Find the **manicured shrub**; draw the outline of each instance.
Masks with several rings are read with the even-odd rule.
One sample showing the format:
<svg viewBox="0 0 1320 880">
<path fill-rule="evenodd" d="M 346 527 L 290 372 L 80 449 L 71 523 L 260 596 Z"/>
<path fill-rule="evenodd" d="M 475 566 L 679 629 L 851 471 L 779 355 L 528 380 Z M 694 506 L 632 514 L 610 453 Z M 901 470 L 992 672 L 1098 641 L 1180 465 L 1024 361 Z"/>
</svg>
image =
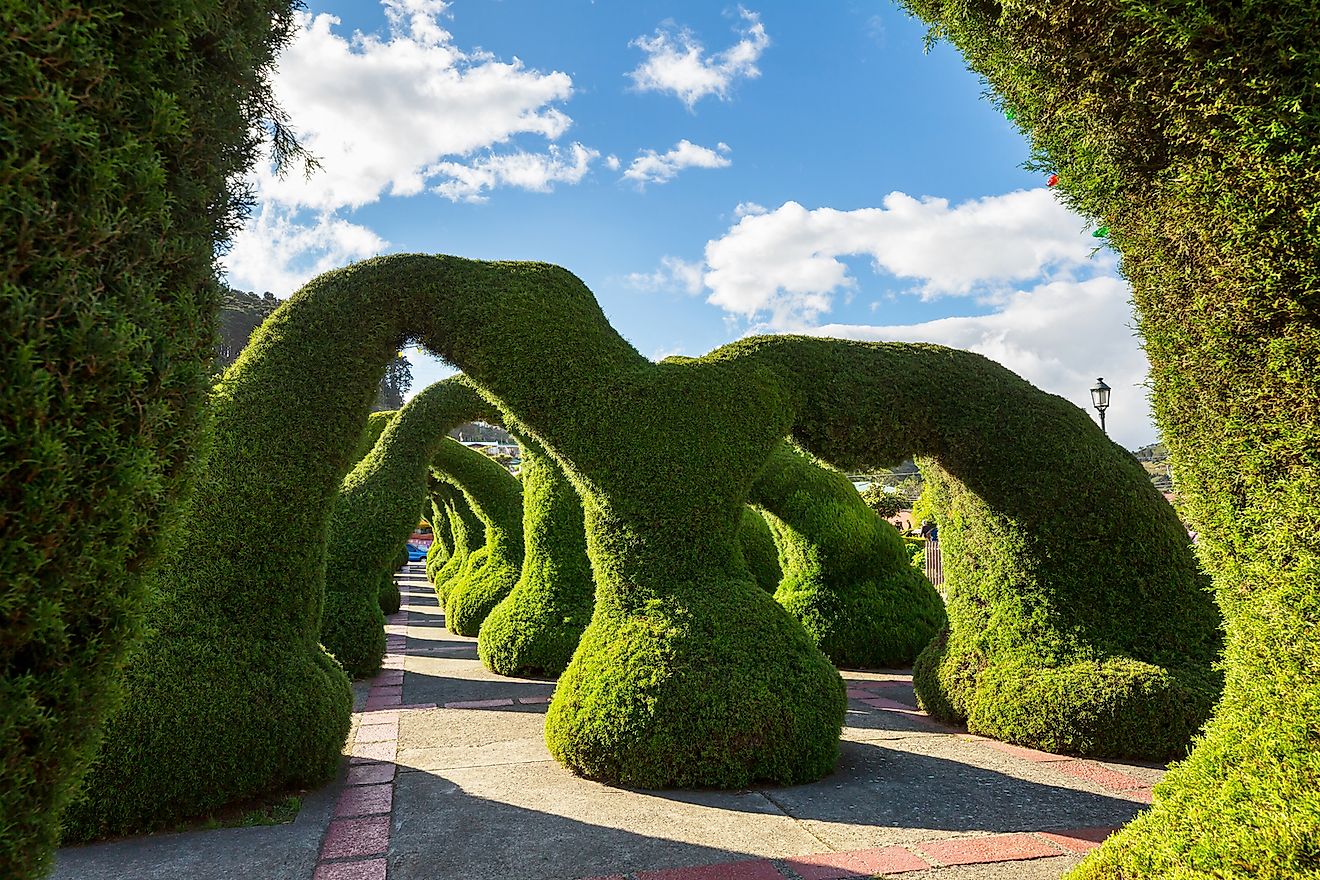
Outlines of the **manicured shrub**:
<svg viewBox="0 0 1320 880">
<path fill-rule="evenodd" d="M 449 523 L 449 513 L 444 501 L 437 495 L 437 488 L 445 484 L 438 481 L 428 472 L 428 500 L 431 510 L 430 521 L 432 525 L 433 541 L 427 552 L 425 563 L 425 570 L 428 581 L 434 584 L 436 573 L 451 557 L 453 536 Z"/>
<path fill-rule="evenodd" d="M 1320 403 L 1320 260 L 1320 107 L 1315 98 L 1320 65 L 1314 2 L 1213 3 L 1099 2 L 942 3 L 912 0 L 909 7 L 935 25 L 988 81 L 1031 140 L 1039 167 L 1059 172 L 1059 188 L 1068 204 L 1106 226 L 1132 288 L 1144 350 L 1150 360 L 1155 417 L 1170 452 L 1182 510 L 1199 536 L 1198 553 L 1213 579 L 1226 626 L 1226 691 L 1191 757 L 1174 767 L 1157 790 L 1154 805 L 1081 865 L 1079 877 L 1295 877 L 1315 874 L 1320 826 L 1320 686 L 1315 664 L 1320 640 Z"/>
<path fill-rule="evenodd" d="M 740 548 L 744 559 L 755 580 L 761 588 L 773 595 L 778 588 L 782 575 L 777 546 L 771 529 L 765 518 L 754 508 L 748 506 L 744 508 L 738 535 Z"/>
<path fill-rule="evenodd" d="M 751 490 L 750 500 L 764 510 L 778 545 L 783 576 L 774 598 L 803 624 L 818 646 L 836 665 L 848 667 L 908 667 L 946 621 L 942 601 L 924 575 L 913 569 L 899 533 L 867 504 L 845 475 L 820 463 L 786 443 L 772 455 Z"/>
<path fill-rule="evenodd" d="M 533 439 L 518 437 L 522 450 L 520 477 L 522 481 L 524 554 L 519 580 L 479 626 L 478 651 L 483 664 L 492 671 L 504 675 L 556 677 L 565 669 L 591 616 L 594 603 L 594 583 L 587 554 L 581 501 L 559 467 Z"/>
<path fill-rule="evenodd" d="M 291 3 L 170 0 L 150 4 L 34 0 L 0 4 L 0 334 L 0 690 L 0 876 L 22 879 L 46 872 L 63 810 L 93 756 L 102 721 L 119 699 L 118 673 L 140 629 L 145 577 L 192 475 L 214 344 L 219 293 L 214 277 L 214 254 L 239 223 L 248 199 L 239 183 L 257 152 L 264 121 L 279 121 L 270 97 L 269 72 L 292 27 Z"/>
<path fill-rule="evenodd" d="M 461 489 L 472 510 L 481 521 L 485 530 L 485 544 L 468 554 L 457 574 L 445 584 L 445 618 L 447 627 L 457 635 L 477 636 L 482 623 L 494 607 L 507 596 L 519 579 L 523 558 L 522 487 L 507 469 L 489 457 L 446 437 L 432 458 L 432 472 L 448 480 Z"/>
<path fill-rule="evenodd" d="M 440 481 L 441 487 L 436 493 L 445 492 L 446 517 L 453 546 L 452 552 L 443 564 L 437 569 L 432 582 L 439 604 L 443 608 L 448 586 L 462 570 L 469 556 L 484 546 L 486 538 L 485 526 L 472 508 L 462 490 L 450 483 Z"/>
<path fill-rule="evenodd" d="M 947 590 L 948 632 L 932 641 L 915 663 L 914 679 L 921 704 L 939 718 L 967 721 L 971 731 L 1039 748 L 1096 756 L 1165 758 L 1184 750 L 1219 693 L 1212 667 L 1220 647 L 1219 620 L 1182 526 L 1131 455 L 1106 438 L 1086 413 L 1066 401 L 1038 390 L 998 364 L 974 354 L 939 347 L 774 337 L 740 341 L 709 357 L 774 368 L 799 395 L 794 438 L 813 453 L 841 467 L 885 465 L 921 453 L 923 474 L 942 487 L 935 496 Z M 1067 700 L 1046 699 L 1065 686 L 1073 689 Z"/>
<path fill-rule="evenodd" d="M 380 610 L 385 617 L 396 613 L 400 610 L 402 602 L 402 596 L 394 577 L 393 572 L 387 571 L 382 574 L 378 592 L 378 603 Z"/>
<path fill-rule="evenodd" d="M 378 671 L 386 645 L 379 597 L 382 575 L 396 571 L 399 554 L 407 562 L 404 544 L 418 522 L 420 509 L 427 498 L 427 480 L 430 461 L 451 428 L 484 412 L 488 406 L 459 376 L 433 384 L 418 394 L 391 419 L 368 455 L 343 479 L 329 520 L 324 602 L 322 606 L 321 642 L 353 678 L 368 677 Z"/>
</svg>

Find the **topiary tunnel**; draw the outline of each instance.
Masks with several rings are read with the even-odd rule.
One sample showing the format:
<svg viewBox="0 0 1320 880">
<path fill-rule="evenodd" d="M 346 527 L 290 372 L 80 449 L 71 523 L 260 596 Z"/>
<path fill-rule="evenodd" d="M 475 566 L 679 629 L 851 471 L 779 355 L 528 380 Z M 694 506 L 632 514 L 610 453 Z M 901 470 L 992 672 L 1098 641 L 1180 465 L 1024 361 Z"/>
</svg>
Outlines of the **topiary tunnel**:
<svg viewBox="0 0 1320 880">
<path fill-rule="evenodd" d="M 419 510 L 428 499 L 427 478 L 429 463 L 451 428 L 484 415 L 491 407 L 459 376 L 426 387 L 386 423 L 372 449 L 345 478 L 336 497 L 328 528 L 325 595 L 322 611 L 321 642 L 352 677 L 360 678 L 376 673 L 385 651 L 384 621 L 380 601 L 383 578 L 391 580 L 398 551 L 417 524 Z"/>
<path fill-rule="evenodd" d="M 428 479 L 432 487 L 433 498 L 442 504 L 449 544 L 449 551 L 445 560 L 432 572 L 428 563 L 428 575 L 433 585 L 440 608 L 444 606 L 447 585 L 461 570 L 469 555 L 482 547 L 485 542 L 485 526 L 473 511 L 462 491 L 452 484 L 435 478 L 432 474 Z"/>
<path fill-rule="evenodd" d="M 460 489 L 485 531 L 485 543 L 467 555 L 458 571 L 444 586 L 445 623 L 457 635 L 476 636 L 483 622 L 494 607 L 509 594 L 519 579 L 523 560 L 523 508 L 522 487 L 506 468 L 485 455 L 445 436 L 432 457 L 431 470 L 435 476 L 447 480 Z"/>
<path fill-rule="evenodd" d="M 161 627 L 130 672 L 134 698 L 112 725 L 85 812 L 111 828 L 158 819 L 160 805 L 181 813 L 330 773 L 347 723 L 347 681 L 315 645 L 321 567 L 305 536 L 325 533 L 327 506 L 360 432 L 379 372 L 404 338 L 415 336 L 463 370 L 503 410 L 509 429 L 541 442 L 562 466 L 583 499 L 587 544 L 597 584 L 595 612 L 560 682 L 547 717 L 547 742 L 554 755 L 579 773 L 629 784 L 738 786 L 757 780 L 788 783 L 817 778 L 833 769 L 845 703 L 841 679 L 805 630 L 753 581 L 737 543 L 745 497 L 786 434 L 832 463 L 897 461 L 914 450 L 931 455 L 988 505 L 990 545 L 1008 573 L 991 593 L 1008 619 L 984 659 L 989 672 L 1012 666 L 1029 682 L 1087 660 L 1145 662 L 1154 703 L 1205 684 L 1215 629 L 1179 524 L 1139 470 L 1077 410 L 977 355 L 926 346 L 878 345 L 786 337 L 747 340 L 691 362 L 653 364 L 617 336 L 582 283 L 558 267 L 401 254 L 319 276 L 272 316 L 216 391 L 216 442 L 182 552 L 162 575 Z M 252 667 L 234 664 L 234 640 L 248 640 L 272 692 L 254 701 Z M 222 711 L 202 714 L 184 678 L 165 671 L 186 664 L 203 669 L 207 701 Z M 1014 444 L 1044 417 L 1058 425 L 1059 441 L 1022 454 Z M 1088 717 L 1107 712 L 1114 692 L 1106 686 L 1071 704 Z M 280 713 L 253 714 L 250 705 L 271 705 L 285 688 L 299 696 Z M 280 541 L 246 535 L 257 523 L 285 522 Z M 225 785 L 197 785 L 199 767 L 223 767 Z M 510 520 L 522 517 L 515 488 L 500 498 Z M 445 440 L 451 475 L 469 450 Z M 131 758 L 145 742 L 154 762 L 150 776 Z M 1107 568 L 1093 566 L 1093 541 L 1108 548 Z M 950 647 L 958 641 L 961 617 L 951 614 Z M 1036 694 L 1029 686 L 1004 698 L 1030 701 Z M 292 413 L 280 403 L 292 394 L 304 403 Z M 446 606 L 463 608 L 454 585 Z M 1043 512 L 1052 503 L 1067 528 Z"/>
</svg>

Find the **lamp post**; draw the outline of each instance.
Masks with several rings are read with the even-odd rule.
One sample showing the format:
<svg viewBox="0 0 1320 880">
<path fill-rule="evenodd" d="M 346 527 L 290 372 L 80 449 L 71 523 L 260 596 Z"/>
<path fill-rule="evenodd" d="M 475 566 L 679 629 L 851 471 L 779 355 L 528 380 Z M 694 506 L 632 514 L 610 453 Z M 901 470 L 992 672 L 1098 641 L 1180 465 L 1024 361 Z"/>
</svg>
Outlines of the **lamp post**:
<svg viewBox="0 0 1320 880">
<path fill-rule="evenodd" d="M 1107 430 L 1105 426 L 1105 412 L 1109 405 L 1111 388 L 1104 383 L 1103 378 L 1099 378 L 1096 385 L 1090 389 L 1093 405 L 1099 414 L 1100 424 L 1103 432 L 1107 435 Z"/>
</svg>

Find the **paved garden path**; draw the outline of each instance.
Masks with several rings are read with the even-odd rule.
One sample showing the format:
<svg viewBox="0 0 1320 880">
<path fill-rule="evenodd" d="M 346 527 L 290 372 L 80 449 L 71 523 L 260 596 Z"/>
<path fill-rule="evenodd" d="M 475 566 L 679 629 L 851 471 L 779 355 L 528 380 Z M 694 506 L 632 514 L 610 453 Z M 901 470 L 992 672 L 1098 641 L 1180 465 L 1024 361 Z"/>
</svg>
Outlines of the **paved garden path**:
<svg viewBox="0 0 1320 880">
<path fill-rule="evenodd" d="M 1162 771 L 1150 766 L 1076 760 L 996 743 L 935 723 L 916 710 L 908 673 L 847 673 L 850 701 L 839 768 L 823 781 L 789 788 L 761 787 L 739 792 L 655 792 L 613 788 L 573 777 L 550 758 L 543 741 L 544 712 L 553 682 L 498 677 L 483 670 L 473 640 L 448 634 L 433 594 L 419 573 L 403 576 L 404 609 L 390 620 L 386 670 L 360 686 L 345 768 L 338 783 L 308 797 L 296 822 L 283 826 L 163 835 L 60 851 L 56 879 L 290 878 L 300 880 L 805 880 L 897 875 L 916 880 L 1031 880 L 1060 877 L 1086 851 L 1143 807 Z"/>
</svg>

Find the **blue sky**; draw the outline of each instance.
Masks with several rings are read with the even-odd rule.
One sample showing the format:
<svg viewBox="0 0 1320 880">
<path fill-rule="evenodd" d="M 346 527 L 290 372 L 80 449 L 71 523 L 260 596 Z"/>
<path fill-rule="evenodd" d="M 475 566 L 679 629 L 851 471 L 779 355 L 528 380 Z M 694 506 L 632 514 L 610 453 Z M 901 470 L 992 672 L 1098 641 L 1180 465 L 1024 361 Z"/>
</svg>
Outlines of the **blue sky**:
<svg viewBox="0 0 1320 880">
<path fill-rule="evenodd" d="M 947 45 L 924 52 L 924 26 L 887 2 L 717 4 L 567 0 L 308 0 L 297 38 L 282 58 L 275 89 L 294 126 L 325 168 L 310 179 L 256 172 L 259 207 L 224 262 L 233 286 L 286 296 L 317 272 L 380 253 L 414 251 L 555 262 L 582 276 L 615 326 L 647 356 L 697 355 L 751 332 L 807 332 L 851 338 L 931 341 L 981 351 L 1046 389 L 1086 406 L 1088 386 L 1101 374 L 1116 389 L 1108 420 L 1114 438 L 1131 448 L 1155 439 L 1142 386 L 1147 366 L 1133 334 L 1127 287 L 1084 221 L 1059 206 L 1041 175 L 1023 171 L 1026 143 Z M 450 370 L 414 351 L 415 391 Z"/>
</svg>

